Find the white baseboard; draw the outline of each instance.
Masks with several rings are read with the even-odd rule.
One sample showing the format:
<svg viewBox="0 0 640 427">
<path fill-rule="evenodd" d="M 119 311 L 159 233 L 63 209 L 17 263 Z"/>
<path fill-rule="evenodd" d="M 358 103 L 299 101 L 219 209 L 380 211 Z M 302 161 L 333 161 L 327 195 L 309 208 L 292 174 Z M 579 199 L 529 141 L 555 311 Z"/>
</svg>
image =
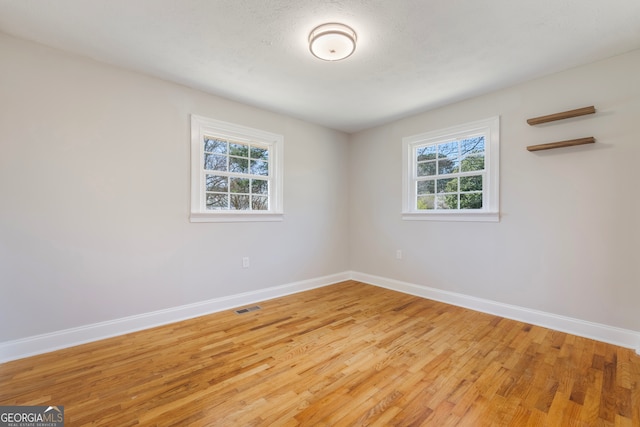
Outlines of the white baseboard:
<svg viewBox="0 0 640 427">
<path fill-rule="evenodd" d="M 386 278 L 352 271 L 351 278 L 358 281 L 396 291 L 475 310 L 556 330 L 628 348 L 633 349 L 640 355 L 640 332 L 577 319 L 545 312 L 474 297 Z"/>
<path fill-rule="evenodd" d="M 352 279 L 372 285 L 466 308 L 528 323 L 633 349 L 640 355 L 640 332 L 605 325 L 479 298 L 358 272 L 345 272 L 332 275 L 229 296 L 113 320 L 0 343 L 0 363 L 44 353 L 180 321 L 321 287 Z"/>
<path fill-rule="evenodd" d="M 349 271 L 337 274 L 229 296 L 142 314 L 78 327 L 0 343 L 0 363 L 23 358 L 56 350 L 155 327 L 221 311 L 325 286 L 347 280 L 351 278 Z"/>
</svg>

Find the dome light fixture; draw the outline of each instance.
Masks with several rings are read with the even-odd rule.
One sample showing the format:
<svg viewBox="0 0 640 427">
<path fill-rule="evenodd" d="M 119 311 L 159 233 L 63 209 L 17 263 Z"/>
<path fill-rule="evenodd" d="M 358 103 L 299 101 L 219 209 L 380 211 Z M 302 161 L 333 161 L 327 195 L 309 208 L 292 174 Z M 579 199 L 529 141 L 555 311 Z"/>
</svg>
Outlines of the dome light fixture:
<svg viewBox="0 0 640 427">
<path fill-rule="evenodd" d="M 309 48 L 312 54 L 320 59 L 328 61 L 336 61 L 344 59 L 348 57 L 355 51 L 357 38 L 354 30 L 346 25 L 338 23 L 325 23 L 313 29 L 309 36 Z"/>
</svg>

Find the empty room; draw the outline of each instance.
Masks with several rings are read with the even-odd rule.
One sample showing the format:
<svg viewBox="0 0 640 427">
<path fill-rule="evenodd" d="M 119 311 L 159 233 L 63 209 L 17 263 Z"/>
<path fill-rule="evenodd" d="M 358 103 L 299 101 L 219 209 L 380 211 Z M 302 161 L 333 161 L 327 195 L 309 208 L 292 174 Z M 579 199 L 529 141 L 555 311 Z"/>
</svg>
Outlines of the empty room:
<svg viewBox="0 0 640 427">
<path fill-rule="evenodd" d="M 640 25 L 640 3 L 636 0 L 529 1 L 343 0 L 0 0 L 0 425 L 71 426 L 640 426 Z"/>
</svg>

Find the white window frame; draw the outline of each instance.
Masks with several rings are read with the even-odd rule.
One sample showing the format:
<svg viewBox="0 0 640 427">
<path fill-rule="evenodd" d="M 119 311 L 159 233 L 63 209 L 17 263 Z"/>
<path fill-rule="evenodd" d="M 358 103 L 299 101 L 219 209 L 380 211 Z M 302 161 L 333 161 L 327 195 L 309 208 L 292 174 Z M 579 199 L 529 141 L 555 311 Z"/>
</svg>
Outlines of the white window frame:
<svg viewBox="0 0 640 427">
<path fill-rule="evenodd" d="M 191 114 L 191 203 L 190 222 L 236 222 L 283 221 L 283 151 L 284 137 L 274 133 Z M 203 142 L 205 136 L 215 137 L 245 143 L 257 143 L 268 147 L 270 164 L 268 177 L 269 185 L 269 210 L 206 210 L 206 195 Z"/>
<path fill-rule="evenodd" d="M 477 221 L 496 222 L 500 221 L 499 204 L 499 153 L 500 149 L 499 116 L 489 118 L 403 138 L 403 176 L 402 219 L 407 220 L 464 221 Z M 485 134 L 485 168 L 483 186 L 483 209 L 417 210 L 417 169 L 416 148 L 423 146 L 442 143 L 478 135 Z"/>
</svg>

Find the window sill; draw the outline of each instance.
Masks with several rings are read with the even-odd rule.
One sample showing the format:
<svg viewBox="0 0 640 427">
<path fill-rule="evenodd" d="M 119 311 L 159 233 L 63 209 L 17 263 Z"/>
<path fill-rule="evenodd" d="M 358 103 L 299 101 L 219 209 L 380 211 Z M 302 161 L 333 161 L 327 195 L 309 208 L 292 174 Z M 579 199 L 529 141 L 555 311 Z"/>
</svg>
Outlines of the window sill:
<svg viewBox="0 0 640 427">
<path fill-rule="evenodd" d="M 285 215 L 281 213 L 267 213 L 245 212 L 216 212 L 214 213 L 191 213 L 190 218 L 190 222 L 194 223 L 211 222 L 270 222 L 283 221 Z"/>
<path fill-rule="evenodd" d="M 499 212 L 449 212 L 445 213 L 441 212 L 402 212 L 402 220 L 433 221 L 469 222 L 500 222 L 500 216 Z"/>
</svg>

